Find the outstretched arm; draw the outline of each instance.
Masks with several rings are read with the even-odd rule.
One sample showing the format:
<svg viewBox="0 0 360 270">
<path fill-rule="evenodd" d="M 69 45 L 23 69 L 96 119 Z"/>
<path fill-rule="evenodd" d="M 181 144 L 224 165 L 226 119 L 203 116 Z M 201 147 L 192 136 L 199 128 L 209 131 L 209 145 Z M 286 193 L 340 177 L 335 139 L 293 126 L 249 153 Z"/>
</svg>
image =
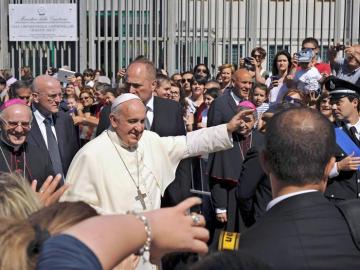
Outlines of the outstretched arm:
<svg viewBox="0 0 360 270">
<path fill-rule="evenodd" d="M 104 269 L 111 269 L 128 256 L 141 248 L 144 244 L 146 240 L 146 235 L 143 222 L 132 215 L 115 215 L 111 216 L 100 216 L 91 218 L 76 225 L 64 232 L 78 239 L 94 252 Z M 189 198 L 178 205 L 174 207 L 161 209 L 148 212 L 143 214 L 147 218 L 151 228 L 152 237 L 150 253 L 152 262 L 159 262 L 160 258 L 166 253 L 177 251 L 185 251 L 201 253 L 206 253 L 208 249 L 206 243 L 209 237 L 208 231 L 204 228 L 205 222 L 203 216 L 197 215 L 199 221 L 194 221 L 194 216 L 187 215 L 188 209 L 201 202 L 199 198 Z"/>
</svg>

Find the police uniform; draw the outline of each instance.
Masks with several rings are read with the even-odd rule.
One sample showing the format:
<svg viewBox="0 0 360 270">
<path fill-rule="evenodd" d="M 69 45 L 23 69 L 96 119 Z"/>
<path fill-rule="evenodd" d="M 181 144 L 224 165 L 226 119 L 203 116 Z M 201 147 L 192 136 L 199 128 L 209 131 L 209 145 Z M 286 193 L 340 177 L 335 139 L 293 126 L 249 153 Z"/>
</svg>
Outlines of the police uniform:
<svg viewBox="0 0 360 270">
<path fill-rule="evenodd" d="M 360 173 L 359 169 L 354 171 L 339 171 L 337 176 L 329 179 L 325 193 L 325 196 L 329 199 L 333 201 L 345 200 L 350 199 L 360 198 Z M 329 76 L 325 82 L 325 86 L 328 91 L 330 95 L 330 101 L 332 102 L 343 97 L 356 97 L 360 102 L 360 88 L 352 83 L 339 79 L 333 76 Z M 338 121 L 336 124 L 336 127 L 342 129 L 345 134 L 352 140 L 355 145 L 354 148 L 359 149 L 360 143 L 357 137 L 351 132 L 346 124 L 342 121 Z M 338 162 L 347 157 L 347 153 L 342 149 L 338 143 L 335 147 L 335 153 L 336 161 Z"/>
</svg>

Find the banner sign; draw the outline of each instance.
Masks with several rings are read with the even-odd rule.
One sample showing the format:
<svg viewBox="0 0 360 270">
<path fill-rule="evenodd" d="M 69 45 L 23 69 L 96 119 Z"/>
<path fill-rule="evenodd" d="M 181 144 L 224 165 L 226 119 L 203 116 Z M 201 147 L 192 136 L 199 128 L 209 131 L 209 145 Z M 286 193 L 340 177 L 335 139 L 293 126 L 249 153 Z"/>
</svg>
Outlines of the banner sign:
<svg viewBox="0 0 360 270">
<path fill-rule="evenodd" d="M 9 4 L 9 41 L 77 41 L 77 4 Z"/>
</svg>

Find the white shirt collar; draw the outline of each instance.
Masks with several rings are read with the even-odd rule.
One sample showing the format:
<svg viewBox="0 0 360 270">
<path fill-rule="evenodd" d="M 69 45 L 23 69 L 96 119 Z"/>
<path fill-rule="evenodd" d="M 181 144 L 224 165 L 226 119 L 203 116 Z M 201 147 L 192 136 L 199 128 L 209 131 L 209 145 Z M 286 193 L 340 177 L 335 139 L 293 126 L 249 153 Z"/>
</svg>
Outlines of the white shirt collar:
<svg viewBox="0 0 360 270">
<path fill-rule="evenodd" d="M 40 110 L 35 109 L 34 111 L 34 115 L 38 123 L 43 123 L 44 119 L 45 121 L 45 116 L 42 115 L 39 111 Z"/>
<path fill-rule="evenodd" d="M 145 104 L 148 110 L 152 111 L 153 113 L 154 107 L 154 98 L 155 97 L 151 96 L 150 100 Z"/>
<path fill-rule="evenodd" d="M 308 190 L 304 190 L 290 193 L 286 194 L 280 196 L 275 198 L 269 202 L 266 208 L 266 211 L 268 211 L 274 206 L 280 202 L 290 197 L 301 194 L 313 192 L 317 192 L 318 191 L 314 189 L 310 189 Z"/>
<path fill-rule="evenodd" d="M 349 124 L 351 123 L 346 123 L 346 127 L 349 129 L 353 126 L 356 128 L 357 134 L 360 134 L 360 116 L 358 122 L 354 125 Z"/>
<path fill-rule="evenodd" d="M 238 106 L 238 105 L 242 99 L 235 94 L 234 95 L 233 91 L 230 91 L 230 94 L 234 100 L 237 106 Z"/>
</svg>

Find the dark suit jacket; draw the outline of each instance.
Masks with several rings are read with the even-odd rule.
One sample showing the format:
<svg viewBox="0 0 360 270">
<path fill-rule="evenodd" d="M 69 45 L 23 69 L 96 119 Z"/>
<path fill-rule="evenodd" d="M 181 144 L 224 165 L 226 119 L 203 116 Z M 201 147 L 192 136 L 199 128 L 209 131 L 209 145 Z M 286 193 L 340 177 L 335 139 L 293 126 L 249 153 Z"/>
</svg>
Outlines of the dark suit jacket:
<svg viewBox="0 0 360 270">
<path fill-rule="evenodd" d="M 66 177 L 67 171 L 73 158 L 80 147 L 79 140 L 79 136 L 74 125 L 71 117 L 66 113 L 60 111 L 56 114 L 53 117 L 59 149 L 62 163 L 63 171 Z M 36 120 L 34 115 L 32 123 L 32 127 L 27 137 L 27 141 L 30 145 L 34 145 L 42 149 L 47 151 L 47 148 Z"/>
<path fill-rule="evenodd" d="M 271 187 L 269 179 L 263 170 L 260 162 L 259 155 L 263 141 L 263 134 L 255 133 L 258 142 L 248 152 L 242 165 L 242 169 L 238 185 L 237 196 L 242 215 L 247 226 L 251 226 L 256 221 L 265 213 L 267 204 L 272 200 Z"/>
<path fill-rule="evenodd" d="M 241 165 L 242 159 L 241 152 L 239 147 L 240 135 L 235 132 L 234 131 L 233 136 L 234 147 L 230 149 L 224 151 L 220 151 L 209 155 L 208 166 L 208 170 L 209 176 L 216 179 L 220 179 L 236 181 L 239 179 L 241 171 Z M 214 100 L 209 109 L 207 127 L 215 126 L 221 124 L 228 123 L 232 118 L 238 111 L 237 106 L 234 100 L 231 95 L 231 91 L 227 91 L 226 93 Z"/>
<path fill-rule="evenodd" d="M 360 173 L 357 169 L 357 171 L 340 171 L 338 176 L 328 180 L 327 187 L 325 192 L 325 196 L 330 199 L 340 200 L 360 198 Z M 348 156 L 337 144 L 335 147 L 335 153 L 336 161 L 340 161 Z M 350 133 L 346 127 L 342 128 L 354 142 L 360 147 L 358 140 Z"/>
<path fill-rule="evenodd" d="M 290 197 L 280 202 L 274 206 L 252 227 L 241 236 L 240 243 L 240 250 L 260 258 L 275 269 L 325 269 L 360 269 L 360 252 L 356 247 L 351 237 L 347 223 L 337 208 L 330 202 L 326 200 L 320 192 L 311 192 Z"/>
<path fill-rule="evenodd" d="M 32 180 L 37 180 L 37 190 L 39 190 L 46 179 L 50 175 L 54 174 L 51 161 L 47 151 L 42 150 L 36 146 L 27 144 L 26 141 L 23 145 L 17 152 L 14 152 L 13 148 L 6 144 L 0 141 L 0 145 L 8 162 L 11 167 L 13 173 L 17 168 L 19 169 L 18 173 L 23 175 L 23 171 L 24 165 L 23 161 L 24 159 L 24 151 L 25 153 L 25 159 L 26 161 L 25 176 L 31 185 Z M 9 170 L 3 156 L 0 154 L 0 172 L 9 172 Z"/>
<path fill-rule="evenodd" d="M 96 132 L 96 136 L 100 135 L 100 134 L 110 126 L 110 122 L 109 117 L 111 110 L 111 105 L 107 105 L 102 108 L 102 109 L 99 116 L 99 121 Z"/>
</svg>

